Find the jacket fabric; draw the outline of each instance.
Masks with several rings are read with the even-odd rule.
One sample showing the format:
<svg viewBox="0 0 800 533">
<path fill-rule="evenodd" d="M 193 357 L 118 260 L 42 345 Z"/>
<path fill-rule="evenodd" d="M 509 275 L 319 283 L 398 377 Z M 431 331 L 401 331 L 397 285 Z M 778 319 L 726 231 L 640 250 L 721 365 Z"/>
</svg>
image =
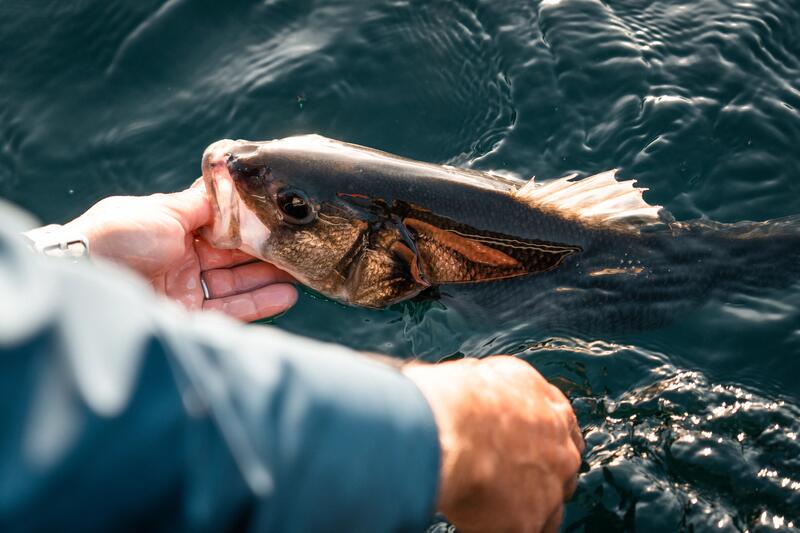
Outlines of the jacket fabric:
<svg viewBox="0 0 800 533">
<path fill-rule="evenodd" d="M 346 532 L 421 531 L 429 524 L 437 491 L 440 452 L 433 414 L 418 388 L 399 372 L 344 348 L 288 334 L 271 326 L 244 326 L 215 313 L 188 313 L 155 294 L 148 285 L 131 273 L 98 260 L 80 262 L 42 257 L 30 251 L 19 235 L 31 220 L 9 205 L 0 205 L 0 531 L 208 531 L 245 530 L 280 532 Z"/>
</svg>

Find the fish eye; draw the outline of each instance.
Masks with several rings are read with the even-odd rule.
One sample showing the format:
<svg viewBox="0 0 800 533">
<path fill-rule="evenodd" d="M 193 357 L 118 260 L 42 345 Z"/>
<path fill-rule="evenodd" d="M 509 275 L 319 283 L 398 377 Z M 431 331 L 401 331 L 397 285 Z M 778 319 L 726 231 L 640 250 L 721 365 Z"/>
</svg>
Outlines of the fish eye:
<svg viewBox="0 0 800 533">
<path fill-rule="evenodd" d="M 302 191 L 295 189 L 283 189 L 277 193 L 276 198 L 277 206 L 286 221 L 292 224 L 307 224 L 314 220 L 315 213 L 306 194 Z"/>
</svg>

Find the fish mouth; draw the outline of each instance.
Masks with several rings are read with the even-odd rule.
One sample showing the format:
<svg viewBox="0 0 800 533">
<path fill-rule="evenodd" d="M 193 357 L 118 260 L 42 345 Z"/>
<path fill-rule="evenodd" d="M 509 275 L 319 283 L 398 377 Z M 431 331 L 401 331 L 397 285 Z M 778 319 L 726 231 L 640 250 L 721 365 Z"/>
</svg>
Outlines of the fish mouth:
<svg viewBox="0 0 800 533">
<path fill-rule="evenodd" d="M 227 163 L 233 152 L 240 143 L 229 139 L 224 139 L 214 143 L 205 150 L 202 160 L 202 173 L 204 182 L 212 207 L 212 222 L 202 230 L 202 236 L 214 247 L 227 249 L 234 249 L 241 246 L 239 200 L 233 179 L 228 169 Z"/>
</svg>

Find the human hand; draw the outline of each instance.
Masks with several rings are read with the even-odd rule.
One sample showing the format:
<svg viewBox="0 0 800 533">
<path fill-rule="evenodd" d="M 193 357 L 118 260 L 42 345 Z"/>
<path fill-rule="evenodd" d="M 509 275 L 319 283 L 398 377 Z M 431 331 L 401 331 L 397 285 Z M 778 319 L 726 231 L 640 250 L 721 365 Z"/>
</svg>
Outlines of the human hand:
<svg viewBox="0 0 800 533">
<path fill-rule="evenodd" d="M 557 531 L 563 517 L 563 502 L 570 498 L 575 489 L 584 443 L 571 405 L 561 392 L 549 383 L 531 366 L 517 358 L 498 356 L 480 360 L 467 359 L 433 365 L 413 364 L 404 367 L 404 373 L 416 383 L 430 404 L 437 422 L 442 453 L 438 509 L 463 532 L 522 532 Z"/>
<path fill-rule="evenodd" d="M 142 197 L 112 197 L 101 200 L 82 215 L 66 225 L 87 237 L 92 255 L 101 256 L 135 270 L 150 282 L 157 291 L 181 303 L 189 309 L 212 309 L 219 310 L 241 320 L 250 321 L 268 317 L 285 311 L 295 303 L 298 296 L 290 275 L 267 263 L 255 262 L 254 258 L 240 251 L 216 249 L 194 234 L 195 230 L 210 222 L 211 212 L 204 189 L 201 185 L 173 194 L 158 194 Z M 200 281 L 202 275 L 210 294 L 207 301 Z"/>
</svg>

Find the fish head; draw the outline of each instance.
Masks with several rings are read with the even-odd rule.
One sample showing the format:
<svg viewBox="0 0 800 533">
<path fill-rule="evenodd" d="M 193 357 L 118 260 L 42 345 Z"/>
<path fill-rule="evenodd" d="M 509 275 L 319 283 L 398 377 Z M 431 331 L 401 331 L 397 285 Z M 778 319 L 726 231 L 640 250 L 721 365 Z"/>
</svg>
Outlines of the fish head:
<svg viewBox="0 0 800 533">
<path fill-rule="evenodd" d="M 375 228 L 379 215 L 342 195 L 340 177 L 349 171 L 345 168 L 333 168 L 342 161 L 305 143 L 289 139 L 258 142 L 223 140 L 208 147 L 203 156 L 203 179 L 213 207 L 213 223 L 204 229 L 204 238 L 218 248 L 236 248 L 275 265 L 291 274 L 302 283 L 329 297 L 348 303 L 371 307 L 381 307 L 417 293 L 428 285 L 418 287 L 402 258 L 382 246 L 392 247 L 391 236 L 383 235 L 383 243 L 376 242 L 376 233 L 387 233 Z M 403 238 L 396 232 L 395 238 Z"/>
</svg>

